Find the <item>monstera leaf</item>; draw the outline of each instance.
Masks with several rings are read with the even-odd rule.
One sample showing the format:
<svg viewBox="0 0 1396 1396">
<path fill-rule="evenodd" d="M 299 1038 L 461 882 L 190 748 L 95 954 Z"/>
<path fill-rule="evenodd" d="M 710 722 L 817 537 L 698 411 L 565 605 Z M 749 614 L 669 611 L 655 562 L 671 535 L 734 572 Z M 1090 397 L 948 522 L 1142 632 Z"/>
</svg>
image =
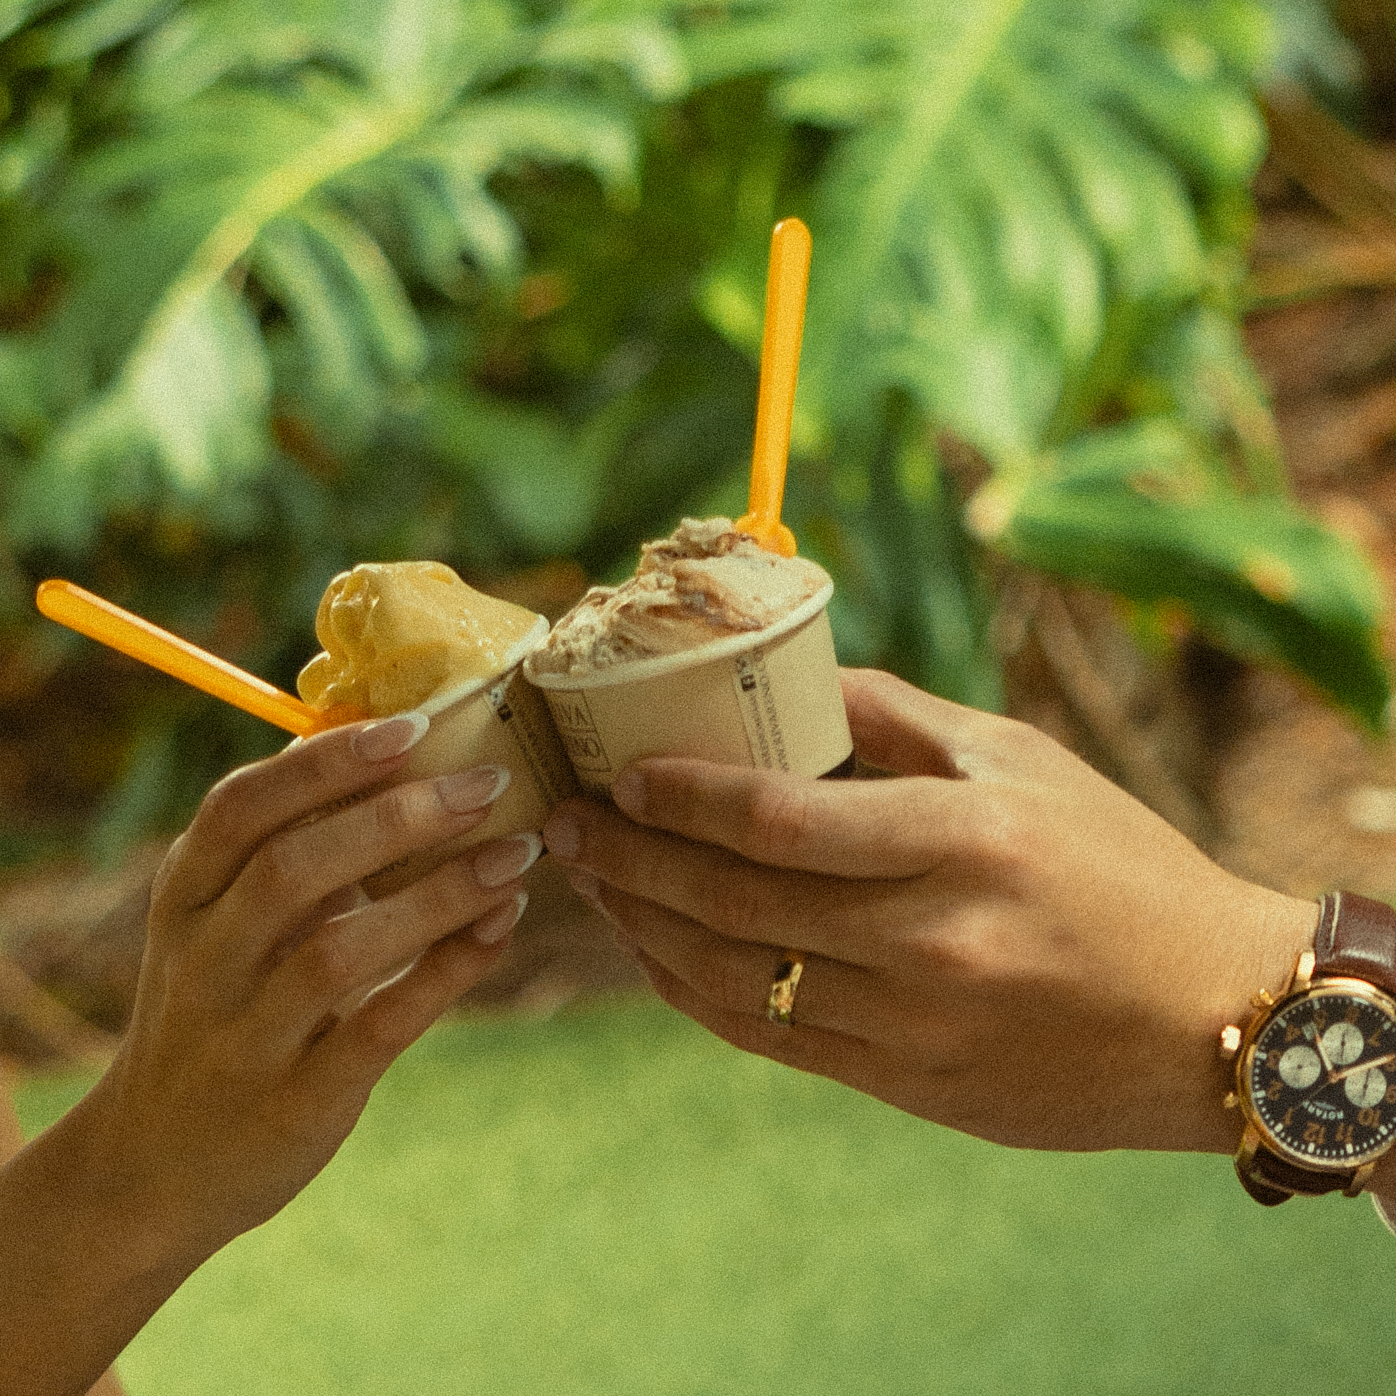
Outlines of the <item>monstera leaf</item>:
<svg viewBox="0 0 1396 1396">
<path fill-rule="evenodd" d="M 971 503 L 970 517 L 985 538 L 1015 559 L 1050 573 L 1091 584 L 1149 605 L 1169 603 L 1224 645 L 1284 663 L 1335 693 L 1374 730 L 1385 722 L 1390 695 L 1389 678 L 1376 636 L 1384 601 L 1372 570 L 1352 547 L 1280 496 L 1245 497 L 1218 487 L 1219 470 L 1201 465 L 1206 450 L 1167 419 L 1096 433 L 1064 450 L 1047 466 L 987 485 Z"/>
<path fill-rule="evenodd" d="M 1062 421 L 1061 406 L 1082 396 L 1083 377 L 1104 377 L 1103 353 L 1118 361 L 1149 331 L 1148 316 L 1185 302 L 1216 282 L 1205 225 L 1239 202 L 1263 151 L 1263 126 L 1243 83 L 1249 55 L 1215 7 L 1047 0 L 926 6 L 903 0 L 777 0 L 738 6 L 732 24 L 693 42 L 697 75 L 723 71 L 753 50 L 787 76 L 776 97 L 789 118 L 844 132 L 810 208 L 816 243 L 804 371 L 806 396 L 825 418 L 862 414 L 869 394 L 902 380 L 938 419 L 992 456 L 1026 450 L 1081 423 L 1092 394 Z M 1249 6 L 1228 6 L 1233 16 L 1258 18 Z"/>
<path fill-rule="evenodd" d="M 239 298 L 220 280 L 185 301 L 172 301 L 151 335 L 139 344 L 110 388 L 81 406 L 20 483 L 9 523 L 15 536 L 70 541 L 80 538 L 86 523 L 142 494 L 141 483 L 130 478 L 150 452 L 156 452 L 160 468 L 177 488 L 200 494 L 258 467 L 264 458 L 263 423 L 269 386 L 256 327 Z"/>
<path fill-rule="evenodd" d="M 75 167 L 53 215 L 56 236 L 79 268 L 62 306 L 33 350 L 46 369 L 54 429 L 19 495 L 12 522 L 20 535 L 43 536 L 64 521 L 71 541 L 101 521 L 104 479 L 145 475 L 179 491 L 213 493 L 270 460 L 266 415 L 274 367 L 313 414 L 349 443 L 362 444 L 398 390 L 419 377 L 428 359 L 427 335 L 414 304 L 413 287 L 451 296 L 467 263 L 487 278 L 509 280 L 522 268 L 519 232 L 488 186 L 492 174 L 523 163 L 579 165 L 612 191 L 634 186 L 636 143 L 621 103 L 568 77 L 587 63 L 616 70 L 615 41 L 603 57 L 594 23 L 526 25 L 512 9 L 482 0 L 383 0 L 353 9 L 311 1 L 272 8 L 250 25 L 247 5 L 226 1 L 179 14 L 151 36 L 128 77 L 138 115 L 131 137 L 106 143 Z M 652 86 L 676 82 L 673 45 L 667 68 L 652 25 L 618 53 Z"/>
<path fill-rule="evenodd" d="M 813 227 L 815 251 L 788 513 L 804 548 L 837 572 L 835 618 L 846 657 L 885 665 L 966 702 L 998 701 L 986 551 L 1174 611 L 1230 646 L 1295 666 L 1372 723 L 1386 704 L 1375 584 L 1354 550 L 1289 504 L 1276 432 L 1238 330 L 1252 178 L 1264 141 L 1252 87 L 1268 42 L 1262 0 L 269 0 L 0 0 L 0 623 L 25 625 L 25 573 L 62 563 L 75 576 L 124 578 L 122 601 L 204 637 L 230 606 L 257 613 L 241 661 L 290 683 L 323 580 L 360 557 L 441 555 L 488 578 L 568 553 L 598 576 L 630 567 L 635 543 L 690 510 L 739 508 L 751 432 L 768 232 L 775 218 L 797 212 Z M 170 769 L 187 773 L 190 791 L 215 774 L 202 713 L 184 735 L 131 756 L 133 829 Z"/>
<path fill-rule="evenodd" d="M 754 52 L 781 76 L 774 98 L 788 118 L 826 129 L 836 142 L 807 209 L 815 241 L 797 442 L 865 479 L 861 493 L 885 515 L 887 490 L 874 488 L 890 403 L 907 396 L 918 410 L 896 416 L 908 438 L 946 429 L 981 454 L 997 476 L 978 508 L 1012 499 L 1012 515 L 978 535 L 1017 559 L 1145 601 L 1171 595 L 1233 647 L 1297 666 L 1370 722 L 1380 719 L 1388 689 L 1373 637 L 1379 602 L 1369 572 L 1350 547 L 1272 497 L 1285 489 L 1273 424 L 1241 343 L 1233 310 L 1250 181 L 1264 150 L 1264 128 L 1246 82 L 1264 52 L 1264 13 L 1245 2 L 1181 6 L 1154 0 L 1001 0 L 927 7 L 909 0 L 755 0 L 730 7 L 731 23 L 695 26 L 691 59 L 699 79 L 732 72 Z M 1162 414 L 1184 448 L 1186 470 L 1207 478 L 1206 502 L 1161 502 L 1122 484 L 1155 432 L 1138 435 L 1111 485 L 1081 485 L 1066 462 L 1120 451 L 1116 435 L 1094 443 L 1098 421 Z M 714 325 L 750 348 L 759 318 L 760 263 L 732 253 L 702 293 Z M 925 629 L 946 636 L 984 622 L 970 577 L 941 589 L 967 597 L 957 622 Z M 920 575 L 904 528 L 880 568 Z M 926 524 L 919 546 L 945 552 L 939 524 Z M 946 688 L 932 654 L 917 676 Z M 865 540 L 891 536 L 865 526 Z"/>
</svg>

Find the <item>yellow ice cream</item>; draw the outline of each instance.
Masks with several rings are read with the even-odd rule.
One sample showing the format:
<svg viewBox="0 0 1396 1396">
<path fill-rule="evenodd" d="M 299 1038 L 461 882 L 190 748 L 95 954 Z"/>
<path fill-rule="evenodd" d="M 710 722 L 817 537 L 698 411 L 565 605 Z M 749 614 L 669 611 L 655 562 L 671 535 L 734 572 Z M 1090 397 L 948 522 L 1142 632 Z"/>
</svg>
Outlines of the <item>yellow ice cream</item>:
<svg viewBox="0 0 1396 1396">
<path fill-rule="evenodd" d="M 310 706 L 322 711 L 342 704 L 382 717 L 415 707 L 445 687 L 495 675 L 505 669 L 507 652 L 528 634 L 539 618 L 525 608 L 486 595 L 465 584 L 450 567 L 436 562 L 362 563 L 332 579 L 317 609 L 315 631 L 324 651 L 304 666 L 297 679 L 299 694 Z"/>
</svg>

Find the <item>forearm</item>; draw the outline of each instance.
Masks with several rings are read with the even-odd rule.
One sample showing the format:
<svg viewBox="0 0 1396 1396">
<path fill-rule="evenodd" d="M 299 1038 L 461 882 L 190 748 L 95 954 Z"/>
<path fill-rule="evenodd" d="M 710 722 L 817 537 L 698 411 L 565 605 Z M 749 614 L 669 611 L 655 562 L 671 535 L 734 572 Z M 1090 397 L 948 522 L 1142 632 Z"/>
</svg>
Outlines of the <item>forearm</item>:
<svg viewBox="0 0 1396 1396">
<path fill-rule="evenodd" d="M 157 1223 L 104 1160 L 88 1115 L 79 1107 L 0 1168 L 0 1364 L 0 1390 L 8 1396 L 78 1396 L 89 1391 L 124 1347 L 204 1257 L 167 1244 Z"/>
</svg>

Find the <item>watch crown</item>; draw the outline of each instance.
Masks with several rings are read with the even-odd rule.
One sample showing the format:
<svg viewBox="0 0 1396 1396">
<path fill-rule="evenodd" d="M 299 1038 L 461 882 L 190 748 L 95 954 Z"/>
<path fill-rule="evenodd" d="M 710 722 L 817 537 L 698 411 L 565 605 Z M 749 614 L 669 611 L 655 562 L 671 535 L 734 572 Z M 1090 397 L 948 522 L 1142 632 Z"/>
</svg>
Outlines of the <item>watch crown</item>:
<svg viewBox="0 0 1396 1396">
<path fill-rule="evenodd" d="M 1220 1036 L 1220 1051 L 1224 1057 L 1232 1056 L 1239 1050 L 1242 1036 L 1240 1028 L 1234 1025 L 1227 1025 L 1222 1030 Z"/>
<path fill-rule="evenodd" d="M 1253 1007 L 1257 1009 L 1267 1008 L 1273 1006 L 1275 1001 L 1272 995 L 1266 990 L 1262 989 L 1255 994 L 1251 996 L 1250 1002 Z"/>
<path fill-rule="evenodd" d="M 1239 1104 L 1239 1098 L 1236 1092 L 1228 1092 L 1223 1099 L 1223 1107 L 1228 1110 L 1237 1108 Z"/>
</svg>

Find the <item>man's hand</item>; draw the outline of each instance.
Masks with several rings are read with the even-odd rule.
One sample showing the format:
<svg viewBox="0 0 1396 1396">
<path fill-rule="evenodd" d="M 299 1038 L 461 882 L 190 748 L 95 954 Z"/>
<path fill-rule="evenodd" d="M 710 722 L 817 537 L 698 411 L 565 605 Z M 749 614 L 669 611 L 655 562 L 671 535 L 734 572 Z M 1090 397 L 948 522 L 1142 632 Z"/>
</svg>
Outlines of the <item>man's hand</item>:
<svg viewBox="0 0 1396 1396">
<path fill-rule="evenodd" d="M 918 1114 L 1003 1143 L 1051 1149 L 1151 1148 L 1231 1151 L 1240 1127 L 1220 1104 L 1230 1082 L 1217 1059 L 1217 1035 L 1259 985 L 1280 986 L 1314 929 L 1315 906 L 1247 884 L 1218 868 L 1162 820 L 1047 737 L 1027 726 L 939 700 L 885 674 L 856 670 L 845 675 L 845 697 L 859 755 L 896 778 L 837 782 L 674 759 L 645 760 L 621 774 L 611 789 L 619 811 L 578 799 L 557 809 L 544 836 L 578 889 L 611 916 L 667 1001 L 738 1046 L 838 1080 Z M 771 981 L 788 947 L 805 957 L 791 1028 L 770 1023 L 765 1012 Z"/>
</svg>

